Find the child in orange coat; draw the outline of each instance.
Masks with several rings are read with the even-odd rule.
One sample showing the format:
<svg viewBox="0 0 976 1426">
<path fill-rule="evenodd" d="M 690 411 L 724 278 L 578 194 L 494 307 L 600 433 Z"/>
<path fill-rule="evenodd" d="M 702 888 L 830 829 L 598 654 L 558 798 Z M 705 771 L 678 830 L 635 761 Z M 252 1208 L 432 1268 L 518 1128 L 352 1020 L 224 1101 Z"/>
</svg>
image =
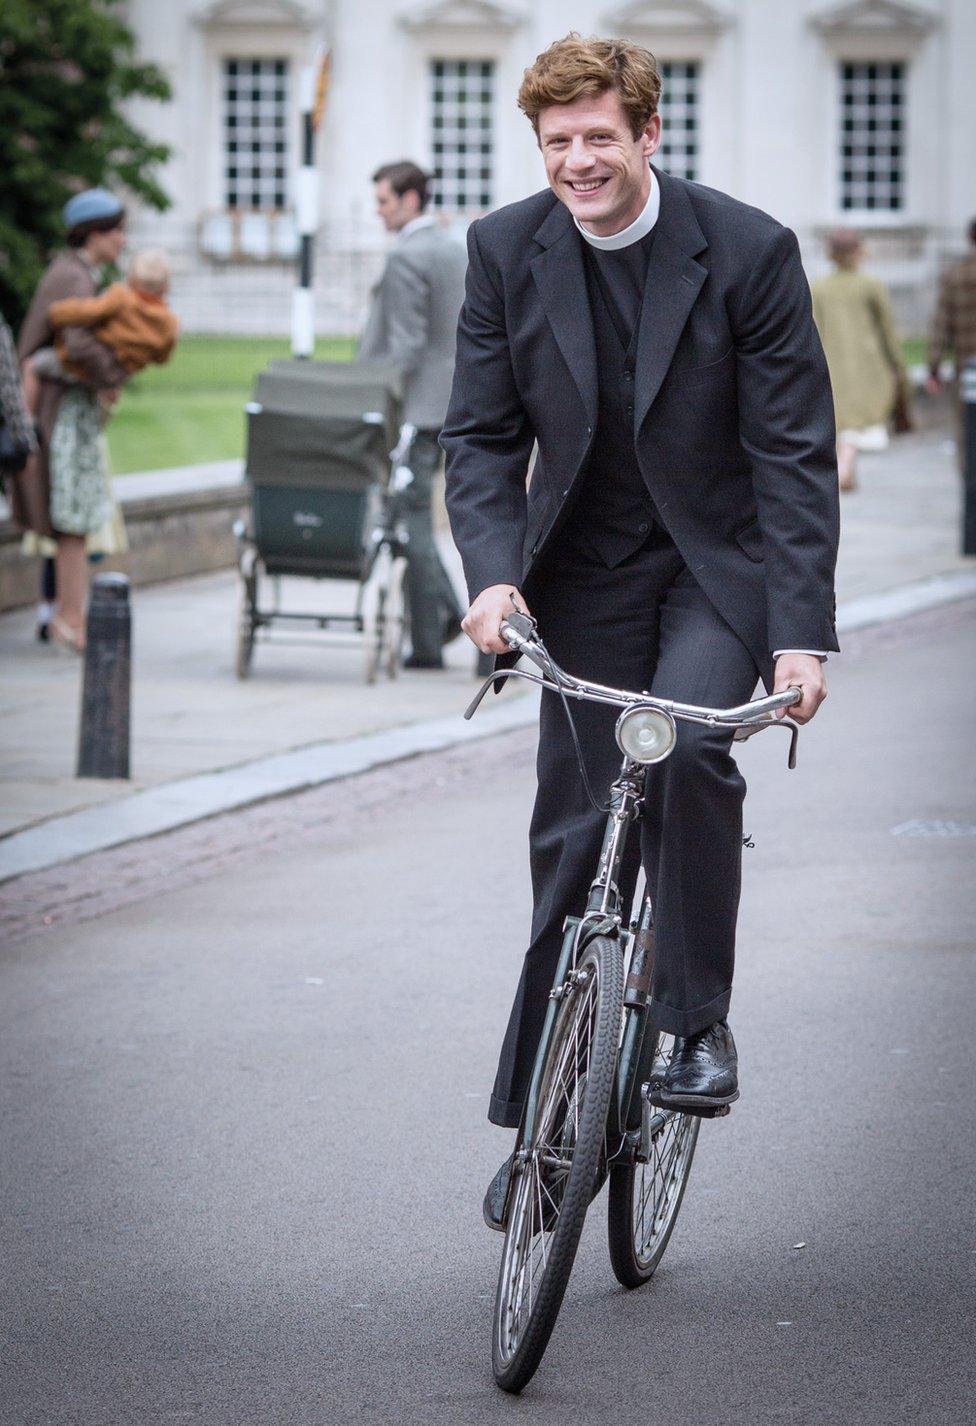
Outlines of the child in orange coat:
<svg viewBox="0 0 976 1426">
<path fill-rule="evenodd" d="M 174 348 L 178 331 L 178 320 L 165 301 L 170 279 L 170 266 L 165 254 L 156 249 L 135 254 L 125 281 L 113 284 L 102 293 L 92 298 L 69 298 L 52 303 L 48 311 L 48 321 L 56 334 L 69 325 L 89 328 L 95 337 L 113 352 L 130 377 L 150 363 L 162 364 L 167 361 Z M 34 413 L 42 378 L 72 382 L 78 379 L 66 357 L 61 336 L 55 336 L 54 346 L 39 349 L 23 366 L 24 396 L 28 409 Z"/>
</svg>

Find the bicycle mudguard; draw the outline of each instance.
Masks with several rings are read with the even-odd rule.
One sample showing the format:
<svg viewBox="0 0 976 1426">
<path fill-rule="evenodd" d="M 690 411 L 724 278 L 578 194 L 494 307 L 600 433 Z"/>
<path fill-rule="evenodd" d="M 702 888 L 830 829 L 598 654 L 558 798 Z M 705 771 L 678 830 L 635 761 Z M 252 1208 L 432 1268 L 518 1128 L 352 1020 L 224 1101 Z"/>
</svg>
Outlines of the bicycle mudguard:
<svg viewBox="0 0 976 1426">
<path fill-rule="evenodd" d="M 597 919 L 586 917 L 577 920 L 579 931 L 576 946 L 577 953 L 586 948 L 592 940 L 602 937 L 614 938 L 619 932 L 619 920 L 612 916 L 602 916 Z"/>
</svg>

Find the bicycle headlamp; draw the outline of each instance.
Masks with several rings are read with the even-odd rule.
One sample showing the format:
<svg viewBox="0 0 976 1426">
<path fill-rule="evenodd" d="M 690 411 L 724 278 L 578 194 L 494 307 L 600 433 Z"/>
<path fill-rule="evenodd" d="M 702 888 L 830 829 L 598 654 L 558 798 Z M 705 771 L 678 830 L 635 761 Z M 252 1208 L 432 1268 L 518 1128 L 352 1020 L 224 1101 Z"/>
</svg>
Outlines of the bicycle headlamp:
<svg viewBox="0 0 976 1426">
<path fill-rule="evenodd" d="M 676 726 L 673 718 L 666 710 L 640 705 L 626 709 L 618 718 L 615 731 L 616 740 L 622 752 L 633 761 L 646 765 L 658 763 L 666 758 L 673 749 L 676 739 Z"/>
</svg>

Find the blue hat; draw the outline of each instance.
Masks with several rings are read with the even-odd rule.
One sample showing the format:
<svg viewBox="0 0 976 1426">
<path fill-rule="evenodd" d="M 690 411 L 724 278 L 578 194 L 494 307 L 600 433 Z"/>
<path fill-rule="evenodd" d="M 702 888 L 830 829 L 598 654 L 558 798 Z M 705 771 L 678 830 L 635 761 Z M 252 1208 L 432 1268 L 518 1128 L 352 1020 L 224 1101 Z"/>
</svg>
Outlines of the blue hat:
<svg viewBox="0 0 976 1426">
<path fill-rule="evenodd" d="M 62 211 L 62 217 L 65 228 L 69 231 L 83 223 L 101 219 L 118 217 L 123 211 L 123 204 L 110 192 L 104 188 L 96 187 L 77 193 L 67 202 Z"/>
</svg>

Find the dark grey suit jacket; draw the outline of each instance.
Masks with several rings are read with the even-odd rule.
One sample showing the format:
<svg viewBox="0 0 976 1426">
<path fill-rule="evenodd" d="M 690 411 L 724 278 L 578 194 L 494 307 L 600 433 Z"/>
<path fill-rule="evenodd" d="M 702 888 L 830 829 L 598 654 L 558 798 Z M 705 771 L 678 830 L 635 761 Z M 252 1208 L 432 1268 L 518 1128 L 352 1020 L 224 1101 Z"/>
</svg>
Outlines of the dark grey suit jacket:
<svg viewBox="0 0 976 1426">
<path fill-rule="evenodd" d="M 398 239 L 375 288 L 358 355 L 361 360 L 381 360 L 399 367 L 404 375 L 404 421 L 437 432 L 443 423 L 453 379 L 456 325 L 464 294 L 465 256 L 463 246 L 433 225 L 415 230 Z"/>
<path fill-rule="evenodd" d="M 638 336 L 634 431 L 639 466 L 663 522 L 705 593 L 767 672 L 772 649 L 836 649 L 833 583 L 839 520 L 832 398 L 826 364 L 812 318 L 809 290 L 793 233 L 764 213 L 709 189 L 655 171 L 662 194 Z M 591 447 L 597 423 L 597 366 L 580 237 L 565 206 L 548 190 L 480 219 L 469 229 L 466 297 L 459 321 L 455 382 L 441 442 L 447 455 L 447 503 L 471 598 L 490 585 L 509 581 L 530 596 L 534 569 L 564 517 Z M 535 440 L 539 451 L 527 496 L 525 478 Z"/>
</svg>

